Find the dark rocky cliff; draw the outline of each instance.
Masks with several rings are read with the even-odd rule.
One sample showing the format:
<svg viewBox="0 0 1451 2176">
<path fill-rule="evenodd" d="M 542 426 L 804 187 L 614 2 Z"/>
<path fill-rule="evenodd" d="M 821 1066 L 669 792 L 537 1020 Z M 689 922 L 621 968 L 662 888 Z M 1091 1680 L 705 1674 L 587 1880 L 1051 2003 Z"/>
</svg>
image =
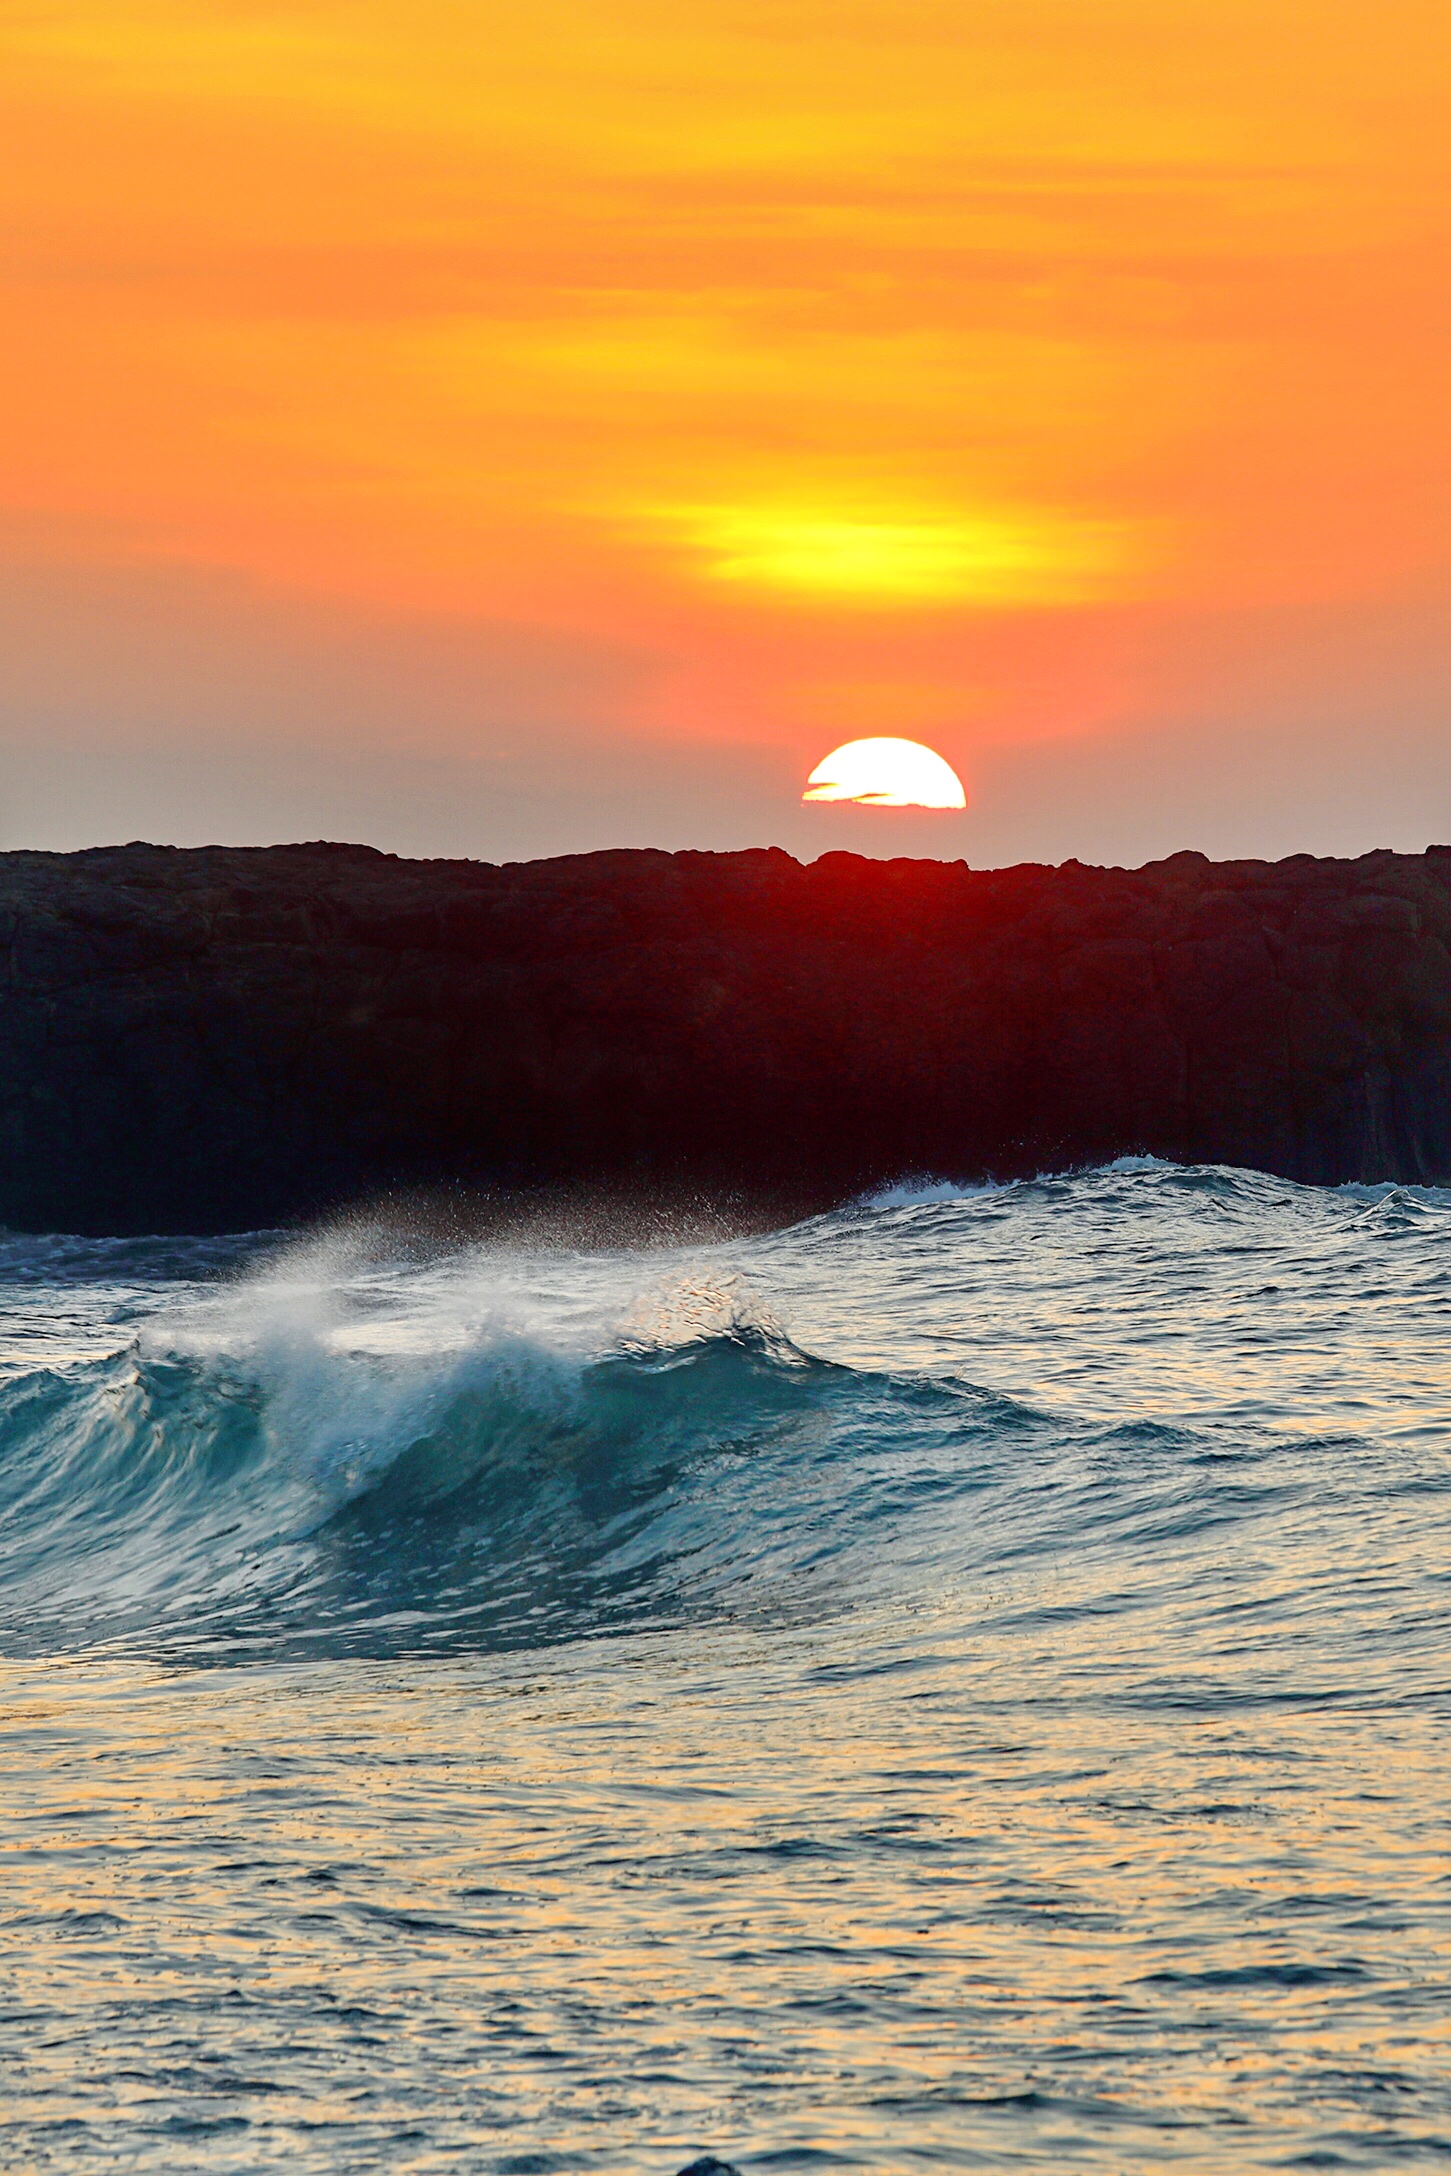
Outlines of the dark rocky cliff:
<svg viewBox="0 0 1451 2176">
<path fill-rule="evenodd" d="M 690 1189 L 822 1203 L 903 1173 L 1015 1175 L 1132 1152 L 1251 1165 L 1299 1179 L 1451 1181 L 1451 853 L 1216 865 L 1188 853 L 1136 871 L 1028 866 L 1002 871 L 834 855 L 805 868 L 776 850 L 723 855 L 616 852 L 530 864 L 409 863 L 356 847 L 176 850 L 133 846 L 71 855 L 0 855 L 0 1223 L 95 1232 L 257 1227 L 399 1187 Z"/>
</svg>

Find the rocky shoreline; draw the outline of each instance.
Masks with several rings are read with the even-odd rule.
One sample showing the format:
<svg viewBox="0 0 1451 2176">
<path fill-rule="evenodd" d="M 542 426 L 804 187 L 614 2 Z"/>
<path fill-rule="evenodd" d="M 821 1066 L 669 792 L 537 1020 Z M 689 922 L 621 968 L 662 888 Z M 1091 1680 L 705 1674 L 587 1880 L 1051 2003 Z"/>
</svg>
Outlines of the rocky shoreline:
<svg viewBox="0 0 1451 2176">
<path fill-rule="evenodd" d="M 717 855 L 626 850 L 517 865 L 405 861 L 361 847 L 320 844 L 260 849 L 128 847 L 0 855 L 0 1217 L 12 1229 L 121 1233 L 257 1228 L 303 1219 L 401 1190 L 515 1198 L 584 1194 L 813 1208 L 910 1173 L 1003 1178 L 1134 1154 L 1246 1165 L 1305 1181 L 1451 1182 L 1451 852 L 1216 864 L 1189 853 L 1137 870 L 871 861 L 837 853 L 805 867 L 776 849 Z"/>
</svg>

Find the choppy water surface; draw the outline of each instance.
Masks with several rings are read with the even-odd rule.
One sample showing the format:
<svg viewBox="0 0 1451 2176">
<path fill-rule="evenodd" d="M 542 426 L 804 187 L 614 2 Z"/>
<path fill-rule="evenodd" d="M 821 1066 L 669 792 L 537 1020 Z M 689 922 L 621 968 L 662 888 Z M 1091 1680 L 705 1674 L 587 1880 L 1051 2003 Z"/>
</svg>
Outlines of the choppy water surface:
<svg viewBox="0 0 1451 2176">
<path fill-rule="evenodd" d="M 6 1241 L 0 1244 L 1 2165 L 20 2169 L 605 2172 L 666 2176 L 706 2149 L 750 2170 L 1375 2168 L 1451 2162 L 1451 1868 L 1448 1864 L 1451 1196 L 1398 1189 L 1308 1191 L 1250 1174 L 1138 1164 L 978 1193 L 912 1189 L 764 1238 L 646 1255 L 478 1250 L 419 1260 L 339 1243 Z"/>
</svg>

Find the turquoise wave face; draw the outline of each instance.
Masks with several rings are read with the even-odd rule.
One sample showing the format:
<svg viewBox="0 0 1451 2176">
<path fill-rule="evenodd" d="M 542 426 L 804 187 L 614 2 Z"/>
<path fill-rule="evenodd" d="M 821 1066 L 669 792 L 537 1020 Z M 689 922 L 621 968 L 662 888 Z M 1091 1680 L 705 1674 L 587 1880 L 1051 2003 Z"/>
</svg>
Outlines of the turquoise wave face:
<svg viewBox="0 0 1451 2176">
<path fill-rule="evenodd" d="M 723 1609 L 800 1607 L 861 1571 L 861 1552 L 900 1549 L 921 1513 L 1003 1483 L 1004 1450 L 1042 1425 L 1007 1400 L 947 1381 L 900 1380 L 811 1358 L 779 1338 L 739 1327 L 653 1352 L 621 1351 L 574 1361 L 515 1335 L 494 1335 L 444 1361 L 310 1350 L 269 1356 L 128 1353 L 66 1370 L 42 1370 L 0 1390 L 0 1607 L 17 1651 L 117 1643 L 227 1653 L 239 1643 L 292 1654 L 527 1642 Z"/>
</svg>

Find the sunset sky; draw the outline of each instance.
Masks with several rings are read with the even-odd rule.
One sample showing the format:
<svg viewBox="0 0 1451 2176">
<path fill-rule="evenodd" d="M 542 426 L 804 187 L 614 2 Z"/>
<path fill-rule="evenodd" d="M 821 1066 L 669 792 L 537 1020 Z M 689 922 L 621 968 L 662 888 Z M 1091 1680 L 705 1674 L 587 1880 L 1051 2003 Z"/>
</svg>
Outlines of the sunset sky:
<svg viewBox="0 0 1451 2176">
<path fill-rule="evenodd" d="M 7 303 L 1 359 L 0 845 L 355 837 L 400 851 L 507 858 L 604 844 L 861 846 L 1004 860 L 1361 849 L 1451 839 L 1451 625 L 1448 590 L 1451 11 L 1435 0 L 609 0 L 301 0 L 267 9 L 247 0 L 26 1 L 0 9 L 0 224 Z M 863 734 L 924 739 L 962 774 L 969 811 L 921 818 L 798 806 L 805 775 L 833 744 Z"/>
</svg>

